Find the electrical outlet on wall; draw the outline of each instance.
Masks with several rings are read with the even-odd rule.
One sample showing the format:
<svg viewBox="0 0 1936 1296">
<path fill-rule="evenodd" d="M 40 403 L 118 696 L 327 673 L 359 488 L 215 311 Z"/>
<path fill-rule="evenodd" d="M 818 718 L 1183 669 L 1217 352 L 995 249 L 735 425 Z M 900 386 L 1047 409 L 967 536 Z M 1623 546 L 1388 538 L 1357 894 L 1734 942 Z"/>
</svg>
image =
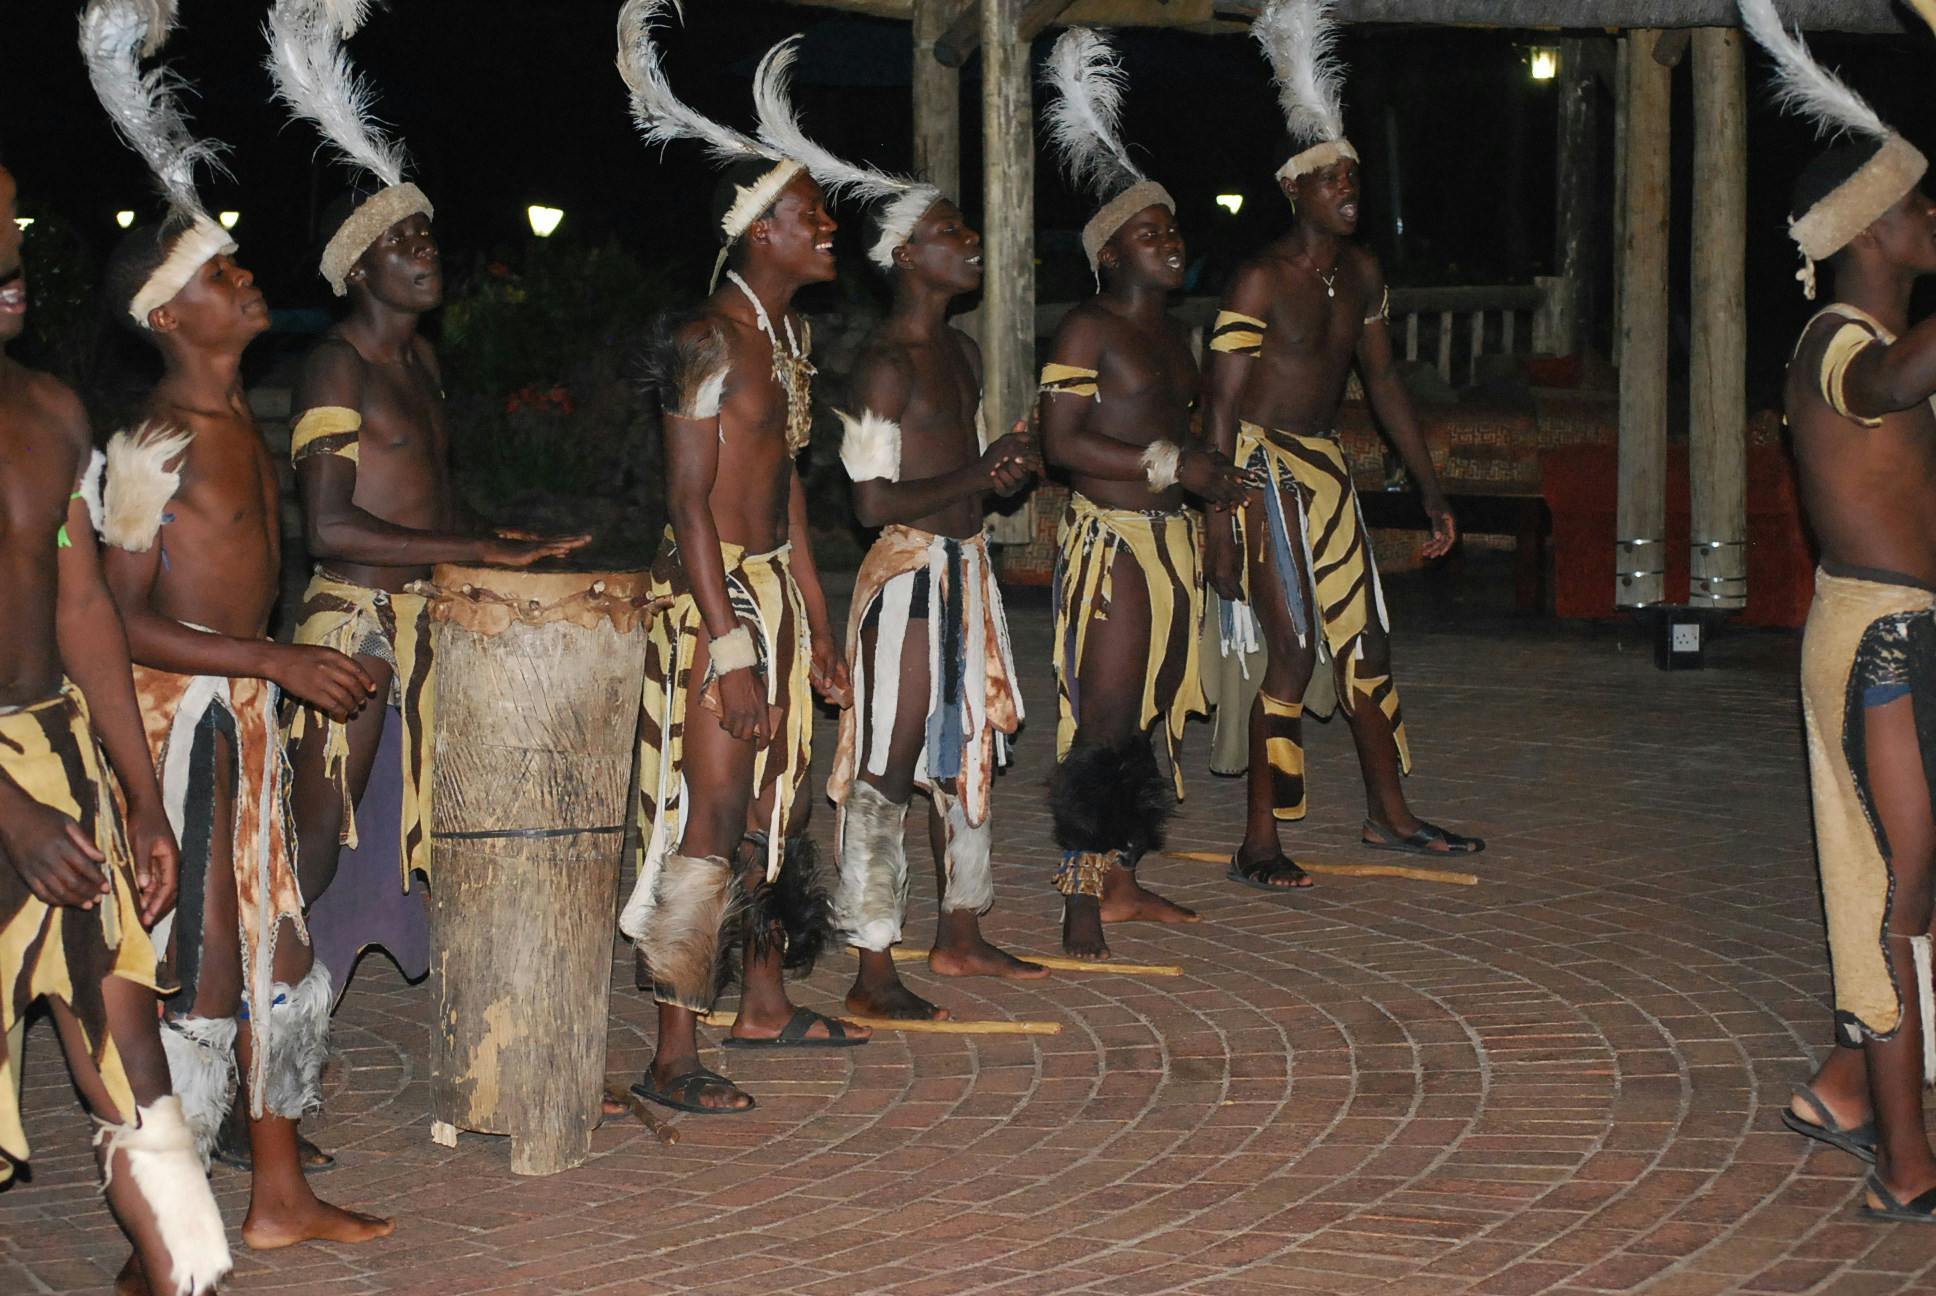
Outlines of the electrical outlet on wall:
<svg viewBox="0 0 1936 1296">
<path fill-rule="evenodd" d="M 1701 650 L 1701 626 L 1697 623 L 1678 622 L 1672 624 L 1670 650 L 1676 654 L 1698 654 Z"/>
</svg>

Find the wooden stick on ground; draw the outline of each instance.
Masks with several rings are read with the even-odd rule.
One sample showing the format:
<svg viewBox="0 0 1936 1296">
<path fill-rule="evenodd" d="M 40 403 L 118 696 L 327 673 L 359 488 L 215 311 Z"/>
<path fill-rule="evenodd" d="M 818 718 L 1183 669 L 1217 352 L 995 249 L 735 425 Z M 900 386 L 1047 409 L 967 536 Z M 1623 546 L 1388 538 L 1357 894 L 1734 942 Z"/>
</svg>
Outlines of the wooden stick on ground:
<svg viewBox="0 0 1936 1296">
<path fill-rule="evenodd" d="M 1184 969 L 1178 965 L 1129 963 L 1104 960 L 1086 960 L 1029 953 L 1014 953 L 1016 958 L 1055 970 L 1091 973 L 1172 977 L 1183 975 Z M 897 946 L 893 951 L 893 962 L 904 963 L 925 961 L 929 955 L 918 949 Z"/>
<path fill-rule="evenodd" d="M 1059 1022 L 1030 1020 L 946 1021 L 906 1020 L 847 1015 L 841 1015 L 840 1020 L 866 1026 L 878 1031 L 884 1030 L 915 1033 L 1057 1035 L 1062 1028 Z M 708 1026 L 729 1027 L 737 1021 L 737 1013 L 707 1013 L 701 1020 Z"/>
<path fill-rule="evenodd" d="M 1472 873 L 1402 865 L 1314 863 L 1307 861 L 1297 861 L 1309 873 L 1358 877 L 1390 877 L 1460 886 L 1477 886 L 1480 879 Z M 1173 851 L 1163 852 L 1174 858 L 1204 863 L 1228 865 L 1231 858 L 1227 855 L 1213 852 Z M 1296 888 L 1283 888 L 1288 891 Z"/>
<path fill-rule="evenodd" d="M 659 1118 L 649 1105 L 626 1087 L 609 1081 L 605 1086 L 604 1097 L 606 1102 L 623 1108 L 644 1125 L 662 1145 L 670 1146 L 679 1142 L 679 1133 L 673 1125 Z"/>
</svg>

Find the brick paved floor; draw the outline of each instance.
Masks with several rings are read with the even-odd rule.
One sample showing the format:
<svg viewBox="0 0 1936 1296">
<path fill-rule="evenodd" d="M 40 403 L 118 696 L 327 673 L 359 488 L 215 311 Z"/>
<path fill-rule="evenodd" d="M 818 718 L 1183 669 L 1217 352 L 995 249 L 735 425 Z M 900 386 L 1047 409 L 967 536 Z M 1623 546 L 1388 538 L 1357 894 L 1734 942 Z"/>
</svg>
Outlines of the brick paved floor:
<svg viewBox="0 0 1936 1296">
<path fill-rule="evenodd" d="M 314 1132 L 345 1164 L 317 1184 L 336 1200 L 398 1216 L 398 1237 L 363 1249 L 315 1246 L 239 1260 L 234 1290 L 287 1292 L 1051 1293 L 1652 1293 L 1936 1291 L 1936 1236 L 1860 1221 L 1858 1164 L 1784 1132 L 1779 1107 L 1826 1040 L 1824 956 L 1810 858 L 1791 636 L 1747 633 L 1717 643 L 1705 673 L 1657 674 L 1638 636 L 1497 616 L 1465 584 L 1396 580 L 1400 679 L 1419 767 L 1409 789 L 1422 812 L 1490 838 L 1476 889 L 1336 877 L 1293 899 L 1234 889 L 1212 865 L 1152 859 L 1149 880 L 1206 915 L 1201 927 L 1112 929 L 1118 958 L 1183 964 L 1181 979 L 1065 974 L 1035 985 L 910 980 L 965 1016 L 1057 1020 L 1056 1037 L 885 1036 L 855 1053 L 756 1058 L 707 1052 L 761 1100 L 749 1118 L 681 1119 L 679 1146 L 664 1149 L 635 1125 L 606 1127 L 582 1169 L 541 1182 L 510 1179 L 504 1142 L 467 1134 L 453 1151 L 429 1141 L 422 1049 L 429 997 L 367 960 L 337 1022 L 342 1066 Z M 29 1034 L 25 1101 L 36 1155 L 33 1180 L 0 1197 L 0 1293 L 101 1290 L 124 1254 L 95 1192 L 84 1131 L 44 1022 Z M 999 908 L 987 928 L 1014 949 L 1052 952 L 1057 934 L 1042 783 L 1053 746 L 1044 600 L 1015 600 L 1032 727 L 997 795 Z M 1312 819 L 1291 840 L 1313 861 L 1379 860 L 1354 846 L 1360 811 L 1348 734 L 1336 723 L 1311 734 Z M 1172 834 L 1179 849 L 1228 849 L 1240 818 L 1240 786 L 1199 773 L 1208 730 L 1191 734 L 1191 793 Z M 636 1071 L 651 1052 L 650 1009 L 616 959 L 611 1070 Z M 836 959 L 801 989 L 806 1003 L 836 1007 L 849 966 Z M 246 1208 L 245 1180 L 218 1169 L 215 1187 L 232 1227 Z M 932 924 L 932 892 L 917 883 L 917 936 Z"/>
</svg>

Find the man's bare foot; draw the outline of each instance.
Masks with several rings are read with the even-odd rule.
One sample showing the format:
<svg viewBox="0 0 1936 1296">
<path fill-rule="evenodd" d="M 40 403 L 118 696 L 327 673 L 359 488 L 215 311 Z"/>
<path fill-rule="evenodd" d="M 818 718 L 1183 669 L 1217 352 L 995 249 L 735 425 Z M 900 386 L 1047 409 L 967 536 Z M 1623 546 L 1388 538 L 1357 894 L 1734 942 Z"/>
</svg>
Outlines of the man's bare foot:
<svg viewBox="0 0 1936 1296">
<path fill-rule="evenodd" d="M 351 1244 L 368 1242 L 388 1236 L 396 1230 L 392 1220 L 337 1207 L 311 1197 L 307 1202 L 279 1203 L 267 1206 L 253 1200 L 242 1228 L 243 1241 L 253 1250 L 273 1250 L 311 1241 L 326 1241 Z"/>
<path fill-rule="evenodd" d="M 1065 954 L 1073 958 L 1099 961 L 1109 959 L 1111 955 L 1103 934 L 1101 907 L 1094 897 L 1080 896 L 1067 896 L 1065 900 L 1062 943 Z"/>
<path fill-rule="evenodd" d="M 1150 922 L 1170 924 L 1200 923 L 1200 917 L 1195 911 L 1176 904 L 1142 887 L 1131 870 L 1116 866 L 1109 870 L 1104 879 L 1104 892 L 1100 904 L 1100 916 L 1103 923 Z"/>
<path fill-rule="evenodd" d="M 977 936 L 970 941 L 939 943 L 929 952 L 928 967 L 937 975 L 952 977 L 988 976 L 1006 979 L 1029 980 L 1046 978 L 1050 973 L 1045 967 L 1016 957 Z"/>
<path fill-rule="evenodd" d="M 845 1007 L 858 1016 L 902 1020 L 944 1021 L 952 1017 L 949 1009 L 935 1005 L 915 994 L 897 979 L 889 984 L 864 984 L 858 979 L 844 999 Z"/>
</svg>

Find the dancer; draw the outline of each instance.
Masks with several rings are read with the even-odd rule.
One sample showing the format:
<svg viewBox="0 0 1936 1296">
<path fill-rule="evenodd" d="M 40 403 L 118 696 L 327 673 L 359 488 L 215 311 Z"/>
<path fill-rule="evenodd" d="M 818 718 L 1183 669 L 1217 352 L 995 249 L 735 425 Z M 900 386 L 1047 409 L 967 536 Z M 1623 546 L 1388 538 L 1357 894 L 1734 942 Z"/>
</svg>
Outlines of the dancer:
<svg viewBox="0 0 1936 1296">
<path fill-rule="evenodd" d="M 1204 546 L 1208 580 L 1236 617 L 1257 617 L 1269 662 L 1248 722 L 1248 820 L 1227 876 L 1264 891 L 1309 886 L 1310 876 L 1281 849 L 1276 822 L 1306 816 L 1302 717 L 1343 709 L 1358 751 L 1368 802 L 1361 840 L 1376 848 L 1431 855 L 1477 853 L 1484 843 L 1415 818 L 1400 783 L 1412 762 L 1391 668 L 1389 622 L 1369 536 L 1335 428 L 1349 368 L 1356 360 L 1373 409 L 1417 484 L 1434 532 L 1421 551 L 1428 559 L 1450 551 L 1457 528 L 1392 359 L 1387 286 L 1375 255 L 1351 241 L 1359 215 L 1359 158 L 1344 134 L 1330 0 L 1272 0 L 1252 28 L 1270 58 L 1296 152 L 1276 174 L 1297 218 L 1291 230 L 1240 269 L 1225 297 L 1209 342 L 1206 431 L 1214 445 L 1267 482 L 1234 515 L 1212 520 Z"/>
<path fill-rule="evenodd" d="M 1161 844 L 1163 825 L 1184 789 L 1176 751 L 1187 715 L 1205 711 L 1198 659 L 1203 600 L 1197 519 L 1184 508 L 1186 492 L 1224 509 L 1241 501 L 1245 479 L 1225 457 L 1190 441 L 1189 426 L 1198 373 L 1182 327 L 1167 313 L 1167 295 L 1183 284 L 1184 252 L 1170 194 L 1133 165 L 1118 133 L 1123 74 L 1112 48 L 1094 31 L 1074 27 L 1057 40 L 1047 67 L 1049 137 L 1073 183 L 1093 191 L 1101 205 L 1081 235 L 1100 292 L 1064 317 L 1042 374 L 1041 424 L 1046 457 L 1071 474 L 1072 497 L 1059 529 L 1054 601 L 1058 765 L 1049 790 L 1058 843 L 1065 853 L 1054 882 L 1064 897 L 1063 948 L 1074 957 L 1108 958 L 1102 923 L 1138 920 L 1190 923 L 1197 915 L 1140 886 L 1136 871 L 1142 855 Z M 1158 768 L 1152 743 L 1159 724 L 1172 773 L 1167 780 Z"/>
<path fill-rule="evenodd" d="M 1039 452 L 1023 421 L 992 445 L 982 446 L 980 353 L 973 342 L 946 322 L 949 303 L 982 284 L 981 240 L 955 204 L 932 186 L 843 161 L 807 138 L 795 119 L 785 85 L 796 46 L 790 39 L 768 53 L 755 80 L 763 141 L 806 164 L 828 193 L 848 188 L 877 203 L 869 222 L 868 259 L 893 285 L 893 311 L 863 344 L 849 380 L 854 412 L 838 411 L 844 427 L 842 454 L 861 525 L 883 528 L 857 573 L 845 641 L 855 704 L 844 710 L 828 795 L 840 808 L 837 925 L 861 962 L 845 1006 L 864 1016 L 941 1020 L 951 1014 L 908 990 L 895 970 L 891 949 L 901 941 L 910 887 L 903 825 L 915 786 L 929 796 L 928 824 L 941 912 L 928 967 L 943 976 L 1044 977 L 1047 970 L 1007 954 L 983 939 L 978 919 L 993 906 L 991 787 L 1023 712 L 1004 612 L 984 533 L 984 505 L 991 492 L 1014 494 L 1040 469 Z"/>
<path fill-rule="evenodd" d="M 223 1226 L 170 1080 L 155 1011 L 157 954 L 146 931 L 174 902 L 178 854 L 141 735 L 122 629 L 101 576 L 91 515 L 99 509 L 100 465 L 80 402 L 68 388 L 0 353 L 0 515 L 0 577 L 9 593 L 8 633 L 0 638 L 0 986 L 0 1028 L 10 1043 L 0 1054 L 0 1186 L 30 1154 L 19 1111 L 19 1051 L 27 1011 L 40 1001 L 49 1006 L 73 1082 L 102 1131 L 95 1143 L 108 1206 L 134 1247 L 137 1268 L 156 1293 L 194 1296 L 211 1291 L 232 1266 Z M 13 176 L 0 167 L 0 348 L 21 336 L 28 308 Z M 125 822 L 110 778 L 119 778 L 127 806 Z M 119 1291 L 145 1290 L 131 1279 Z"/>
<path fill-rule="evenodd" d="M 1848 136 L 1809 162 L 1796 183 L 1789 228 L 1802 253 L 1804 291 L 1814 297 L 1819 265 L 1830 274 L 1830 301 L 1805 325 L 1787 373 L 1785 399 L 1808 517 L 1822 552 L 1804 637 L 1801 670 L 1818 857 L 1833 977 L 1835 1045 L 1827 1062 L 1796 1091 L 1783 1117 L 1791 1128 L 1874 1164 L 1866 1190 L 1866 1213 L 1883 1219 L 1936 1223 L 1936 1160 L 1924 1127 L 1921 1086 L 1936 1077 L 1936 999 L 1932 993 L 1930 939 L 1936 843 L 1927 742 L 1936 698 L 1936 541 L 1927 524 L 1936 493 L 1936 319 L 1910 326 L 1909 303 L 1917 280 L 1936 272 L 1936 204 L 1921 189 L 1927 161 L 1840 81 L 1816 65 L 1767 0 L 1739 0 L 1744 24 L 1773 58 L 1779 97 L 1828 133 Z"/>
<path fill-rule="evenodd" d="M 668 0 L 629 0 L 618 17 L 619 65 L 647 145 L 695 137 L 726 165 L 712 203 L 725 279 L 695 312 L 663 320 L 648 359 L 664 413 L 669 523 L 650 591 L 673 601 L 653 626 L 648 653 L 641 739 L 641 866 L 619 928 L 636 942 L 659 1004 L 657 1053 L 634 1093 L 676 1110 L 716 1115 L 751 1110 L 753 1097 L 698 1061 L 696 1024 L 716 999 L 723 929 L 744 923 L 743 994 L 728 1045 L 760 1048 L 850 1047 L 871 1034 L 788 1002 L 781 965 L 805 969 L 824 946 L 830 913 L 804 826 L 814 690 L 837 704 L 848 702 L 846 674 L 811 555 L 804 489 L 793 461 L 811 432 L 810 334 L 789 305 L 799 287 L 834 279 L 833 221 L 818 186 L 802 164 L 696 113 L 671 93 L 651 33 Z"/>
<path fill-rule="evenodd" d="M 405 151 L 369 120 L 370 90 L 352 71 L 340 46 L 355 31 L 343 5 L 324 0 L 277 0 L 267 24 L 276 92 L 296 117 L 311 122 L 357 179 L 330 211 L 320 274 L 350 309 L 310 352 L 294 394 L 291 451 L 303 506 L 306 548 L 317 566 L 302 601 L 296 640 L 350 654 L 376 683 L 380 701 L 343 721 L 301 706 L 289 713 L 301 878 L 316 948 L 341 996 L 357 956 L 372 944 L 386 948 L 409 979 L 420 978 L 428 969 L 428 924 L 421 892 L 410 894 L 412 873 L 429 871 L 434 680 L 428 600 L 406 588 L 442 561 L 523 567 L 582 547 L 588 536 L 534 541 L 466 530 L 451 477 L 444 391 L 436 353 L 419 329 L 422 318 L 442 304 L 443 282 L 429 199 L 404 177 Z"/>
<path fill-rule="evenodd" d="M 180 980 L 163 1033 L 172 1075 L 199 1151 L 207 1158 L 226 1115 L 239 1060 L 255 1169 L 243 1240 L 260 1250 L 310 1240 L 361 1242 L 390 1233 L 390 1222 L 329 1206 L 310 1193 L 298 1159 L 297 1120 L 318 1105 L 328 1030 L 328 973 L 313 965 L 301 914 L 286 811 L 286 763 L 274 715 L 278 686 L 344 717 L 367 698 L 373 684 L 352 660 L 329 649 L 280 645 L 265 638 L 280 582 L 277 478 L 248 405 L 239 374 L 243 350 L 269 324 L 268 308 L 224 231 L 201 208 L 191 168 L 209 149 L 190 139 L 163 77 L 139 74 L 140 0 L 99 0 L 83 17 L 83 48 L 98 95 L 122 132 L 157 172 L 171 201 L 168 219 L 127 234 L 104 270 L 104 295 L 124 320 L 160 351 L 165 373 L 149 399 L 146 422 L 109 440 L 103 518 L 107 580 L 127 626 L 137 697 L 170 822 L 184 845 L 180 903 L 154 930 Z"/>
</svg>

